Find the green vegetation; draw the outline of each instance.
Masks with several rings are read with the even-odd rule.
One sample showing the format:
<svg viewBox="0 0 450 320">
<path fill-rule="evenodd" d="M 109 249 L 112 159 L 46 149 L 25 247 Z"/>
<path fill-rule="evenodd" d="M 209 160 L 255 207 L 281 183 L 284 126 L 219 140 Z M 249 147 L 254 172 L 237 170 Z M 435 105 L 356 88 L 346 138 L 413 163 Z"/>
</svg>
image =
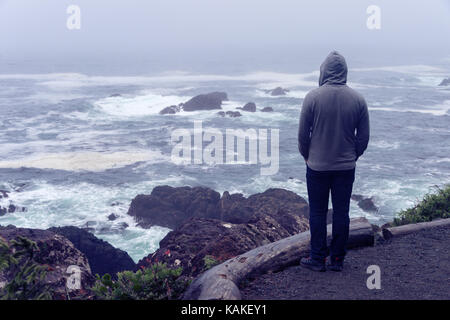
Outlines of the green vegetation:
<svg viewBox="0 0 450 320">
<path fill-rule="evenodd" d="M 180 298 L 189 283 L 188 281 L 181 276 L 182 268 L 172 269 L 167 267 L 166 263 L 156 263 L 147 268 L 143 268 L 137 272 L 127 271 L 117 273 L 117 280 L 113 280 L 109 274 L 105 274 L 102 278 L 97 274 L 97 280 L 92 290 L 98 299 L 107 300 L 168 300 Z"/>
<path fill-rule="evenodd" d="M 210 255 L 205 255 L 203 259 L 205 267 L 205 270 L 209 270 L 210 269 L 216 265 L 220 263 L 219 262 L 214 256 Z"/>
<path fill-rule="evenodd" d="M 394 218 L 393 225 L 396 226 L 414 223 L 422 222 L 426 222 L 434 220 L 438 218 L 450 218 L 450 185 L 446 185 L 443 189 L 437 187 L 437 193 L 428 194 L 424 196 L 423 200 L 413 207 L 402 211 Z"/>
<path fill-rule="evenodd" d="M 38 248 L 35 242 L 21 236 L 16 240 L 12 240 L 10 246 L 0 238 L 0 271 L 7 275 L 9 275 L 13 278 L 0 290 L 0 300 L 48 300 L 52 298 L 47 285 L 45 284 L 46 271 L 45 267 L 36 263 L 33 259 L 34 255 Z"/>
</svg>

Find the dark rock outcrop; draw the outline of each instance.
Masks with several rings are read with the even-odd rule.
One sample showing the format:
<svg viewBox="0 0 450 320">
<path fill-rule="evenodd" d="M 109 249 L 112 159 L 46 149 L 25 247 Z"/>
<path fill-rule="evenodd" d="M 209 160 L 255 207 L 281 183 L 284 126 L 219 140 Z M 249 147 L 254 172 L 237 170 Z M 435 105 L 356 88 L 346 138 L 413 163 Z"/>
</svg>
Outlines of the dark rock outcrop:
<svg viewBox="0 0 450 320">
<path fill-rule="evenodd" d="M 167 107 L 160 111 L 159 114 L 164 115 L 171 114 L 175 114 L 181 110 L 182 109 L 178 106 L 174 105 Z"/>
<path fill-rule="evenodd" d="M 274 111 L 272 107 L 265 107 L 260 111 L 263 112 L 273 112 Z"/>
<path fill-rule="evenodd" d="M 442 82 L 438 85 L 441 86 L 450 86 L 450 78 L 445 78 L 447 79 L 443 79 Z"/>
<path fill-rule="evenodd" d="M 150 196 L 139 196 L 133 200 L 132 205 L 134 214 L 155 221 L 154 216 L 159 220 L 164 218 L 162 213 L 168 213 L 171 224 L 175 215 L 178 219 L 177 228 L 166 236 L 160 243 L 160 248 L 154 253 L 139 262 L 138 266 L 146 266 L 157 261 L 163 261 L 175 266 L 182 265 L 185 274 L 194 275 L 205 270 L 205 257 L 208 256 L 219 262 L 264 244 L 275 241 L 308 229 L 308 205 L 304 199 L 292 192 L 281 189 L 270 189 L 263 193 L 256 194 L 246 198 L 240 194 L 230 194 L 226 191 L 220 199 L 215 191 L 205 188 L 192 188 L 186 187 L 180 188 L 163 187 L 163 192 L 154 189 Z M 196 206 L 181 206 L 189 199 L 193 199 L 197 204 Z M 147 214 L 138 214 L 139 210 L 143 210 Z"/>
<path fill-rule="evenodd" d="M 159 186 L 154 188 L 150 195 L 139 195 L 132 200 L 128 213 L 136 219 L 140 226 L 147 228 L 156 225 L 167 227 L 173 229 L 179 226 L 186 220 L 191 217 L 206 218 L 218 218 L 217 205 L 220 199 L 220 194 L 217 192 L 208 188 L 200 187 L 185 187 L 175 188 L 168 186 Z"/>
<path fill-rule="evenodd" d="M 256 104 L 252 102 L 247 103 L 244 107 L 239 107 L 236 109 L 238 109 L 249 112 L 256 112 Z"/>
<path fill-rule="evenodd" d="M 281 87 L 277 87 L 277 88 L 270 90 L 266 90 L 264 91 L 272 96 L 282 96 L 286 95 L 289 91 L 288 89 L 284 89 Z"/>
<path fill-rule="evenodd" d="M 353 194 L 351 197 L 352 200 L 356 201 L 359 207 L 363 210 L 367 212 L 376 212 L 378 211 L 378 207 L 374 204 L 374 197 L 372 197 L 368 198 L 362 195 L 357 194 Z"/>
<path fill-rule="evenodd" d="M 211 110 L 217 109 L 221 109 L 222 102 L 228 100 L 227 94 L 223 92 L 211 92 L 213 93 L 203 94 L 194 97 L 182 105 L 183 110 L 186 111 Z"/>
<path fill-rule="evenodd" d="M 37 263 L 47 267 L 45 282 L 49 287 L 54 299 L 67 299 L 66 285 L 67 279 L 71 276 L 69 266 L 77 266 L 81 273 L 81 289 L 72 291 L 69 296 L 74 296 L 85 295 L 87 290 L 91 287 L 95 280 L 93 276 L 86 256 L 81 252 L 65 237 L 47 230 L 43 230 L 20 228 L 12 226 L 0 227 L 0 237 L 10 243 L 11 240 L 17 240 L 20 236 L 36 242 L 39 251 L 34 252 L 33 260 Z M 7 269 L 0 272 L 0 277 L 6 281 L 10 281 L 14 277 L 14 273 Z"/>
<path fill-rule="evenodd" d="M 91 233 L 85 230 L 71 226 L 65 227 L 54 227 L 47 230 L 63 236 L 72 242 L 75 247 L 87 257 L 92 273 L 101 275 L 108 273 L 113 276 L 118 272 L 135 269 L 135 263 L 126 252 L 114 247 L 107 242 L 97 238 Z"/>
</svg>

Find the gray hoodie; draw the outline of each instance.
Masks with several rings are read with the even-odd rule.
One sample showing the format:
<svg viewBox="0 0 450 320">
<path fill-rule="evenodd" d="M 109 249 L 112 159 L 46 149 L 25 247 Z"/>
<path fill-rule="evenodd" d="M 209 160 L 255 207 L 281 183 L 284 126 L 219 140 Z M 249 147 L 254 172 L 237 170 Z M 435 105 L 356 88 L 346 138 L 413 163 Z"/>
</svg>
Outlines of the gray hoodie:
<svg viewBox="0 0 450 320">
<path fill-rule="evenodd" d="M 364 98 L 357 92 L 346 85 L 347 79 L 347 65 L 344 57 L 334 50 L 327 57 L 320 68 L 319 88 L 310 91 L 304 99 L 300 119 L 298 137 L 299 150 L 310 168 L 317 171 L 348 170 L 355 168 L 357 159 L 363 154 L 367 147 L 370 133 L 368 108 Z"/>
</svg>

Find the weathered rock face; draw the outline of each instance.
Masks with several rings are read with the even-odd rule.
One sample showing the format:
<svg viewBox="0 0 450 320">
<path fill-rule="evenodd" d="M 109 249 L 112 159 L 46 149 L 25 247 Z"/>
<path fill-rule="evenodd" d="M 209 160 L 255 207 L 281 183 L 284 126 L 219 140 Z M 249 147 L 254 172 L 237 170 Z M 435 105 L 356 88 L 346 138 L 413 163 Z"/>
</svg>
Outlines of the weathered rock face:
<svg viewBox="0 0 450 320">
<path fill-rule="evenodd" d="M 280 87 L 277 87 L 277 88 L 270 90 L 266 90 L 266 93 L 268 93 L 273 96 L 281 96 L 286 95 L 289 91 L 288 89 L 284 89 Z"/>
<path fill-rule="evenodd" d="M 241 108 L 240 106 L 238 109 L 249 112 L 256 112 L 256 104 L 252 102 L 247 103 L 244 107 Z"/>
<path fill-rule="evenodd" d="M 116 248 L 107 242 L 97 238 L 91 233 L 85 230 L 71 226 L 59 227 L 50 228 L 49 231 L 62 235 L 73 243 L 73 245 L 87 257 L 92 273 L 102 275 L 108 273 L 114 277 L 118 271 L 133 270 L 137 267 L 134 262 L 126 252 Z"/>
<path fill-rule="evenodd" d="M 222 102 L 228 100 L 227 94 L 223 92 L 211 92 L 213 93 L 204 94 L 196 96 L 191 99 L 182 105 L 183 111 L 187 111 L 208 110 L 221 109 Z"/>
<path fill-rule="evenodd" d="M 77 249 L 69 240 L 62 236 L 47 230 L 43 230 L 19 228 L 12 226 L 0 227 L 0 236 L 9 243 L 10 241 L 19 237 L 24 237 L 37 243 L 38 249 L 33 258 L 36 263 L 48 266 L 45 280 L 49 287 L 54 299 L 66 299 L 66 284 L 67 280 L 71 275 L 68 271 L 69 266 L 77 266 L 81 272 L 81 289 L 70 293 L 71 296 L 80 296 L 85 295 L 87 290 L 91 287 L 95 280 L 93 276 L 86 256 Z M 14 275 L 9 272 L 9 270 L 4 270 L 1 274 L 6 281 L 10 281 Z"/>
<path fill-rule="evenodd" d="M 450 84 L 450 78 L 445 78 L 447 79 L 443 79 L 441 83 L 440 82 L 439 86 L 449 86 Z"/>
<path fill-rule="evenodd" d="M 226 191 L 219 200 L 212 189 L 203 188 L 195 191 L 209 195 L 212 191 L 215 196 L 206 198 L 217 202 L 208 202 L 208 215 L 201 214 L 197 211 L 191 210 L 196 215 L 183 214 L 176 214 L 179 218 L 184 217 L 184 219 L 175 230 L 169 233 L 160 243 L 160 249 L 139 262 L 138 266 L 144 266 L 157 261 L 163 261 L 173 265 L 182 265 L 185 274 L 194 275 L 205 270 L 205 256 L 211 256 L 218 261 L 222 261 L 266 243 L 272 242 L 308 229 L 308 205 L 304 199 L 292 192 L 281 189 L 270 189 L 263 193 L 253 195 L 247 198 L 240 194 L 230 194 Z M 181 189 L 182 193 L 193 192 L 185 188 L 170 188 L 173 189 Z M 169 205 L 167 211 L 173 210 L 174 205 Z M 185 193 L 181 199 L 190 198 Z M 150 202 L 156 200 L 153 198 L 146 198 Z M 158 206 L 163 199 L 159 198 L 157 202 Z M 158 190 L 155 194 L 162 194 Z M 157 218 L 162 218 L 159 214 Z"/>
</svg>

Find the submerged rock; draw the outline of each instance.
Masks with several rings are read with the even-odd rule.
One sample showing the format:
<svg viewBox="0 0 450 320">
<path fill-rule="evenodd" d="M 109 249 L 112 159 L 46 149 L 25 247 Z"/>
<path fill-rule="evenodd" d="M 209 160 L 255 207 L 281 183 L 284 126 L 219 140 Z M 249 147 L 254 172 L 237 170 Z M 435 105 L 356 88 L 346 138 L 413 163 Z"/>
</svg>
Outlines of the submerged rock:
<svg viewBox="0 0 450 320">
<path fill-rule="evenodd" d="M 222 117 L 228 116 L 231 117 L 240 117 L 242 116 L 240 112 L 235 111 L 231 111 L 223 112 L 225 111 L 221 111 L 216 114 L 220 115 Z"/>
<path fill-rule="evenodd" d="M 450 78 L 445 78 L 447 79 L 443 79 L 441 83 L 440 82 L 439 86 L 449 86 L 450 84 Z"/>
<path fill-rule="evenodd" d="M 264 91 L 272 96 L 282 96 L 286 95 L 289 91 L 288 89 L 284 89 L 281 87 L 277 87 L 277 88 L 269 90 L 266 90 Z"/>
<path fill-rule="evenodd" d="M 266 107 L 262 109 L 261 112 L 273 112 L 274 111 L 272 107 Z"/>
<path fill-rule="evenodd" d="M 118 272 L 128 270 L 135 270 L 135 263 L 128 254 L 124 251 L 114 247 L 106 241 L 99 239 L 91 233 L 85 230 L 71 226 L 66 227 L 56 227 L 48 229 L 48 230 L 65 237 L 71 241 L 75 247 L 87 257 L 92 273 L 101 275 L 108 273 L 113 276 Z"/>
</svg>

